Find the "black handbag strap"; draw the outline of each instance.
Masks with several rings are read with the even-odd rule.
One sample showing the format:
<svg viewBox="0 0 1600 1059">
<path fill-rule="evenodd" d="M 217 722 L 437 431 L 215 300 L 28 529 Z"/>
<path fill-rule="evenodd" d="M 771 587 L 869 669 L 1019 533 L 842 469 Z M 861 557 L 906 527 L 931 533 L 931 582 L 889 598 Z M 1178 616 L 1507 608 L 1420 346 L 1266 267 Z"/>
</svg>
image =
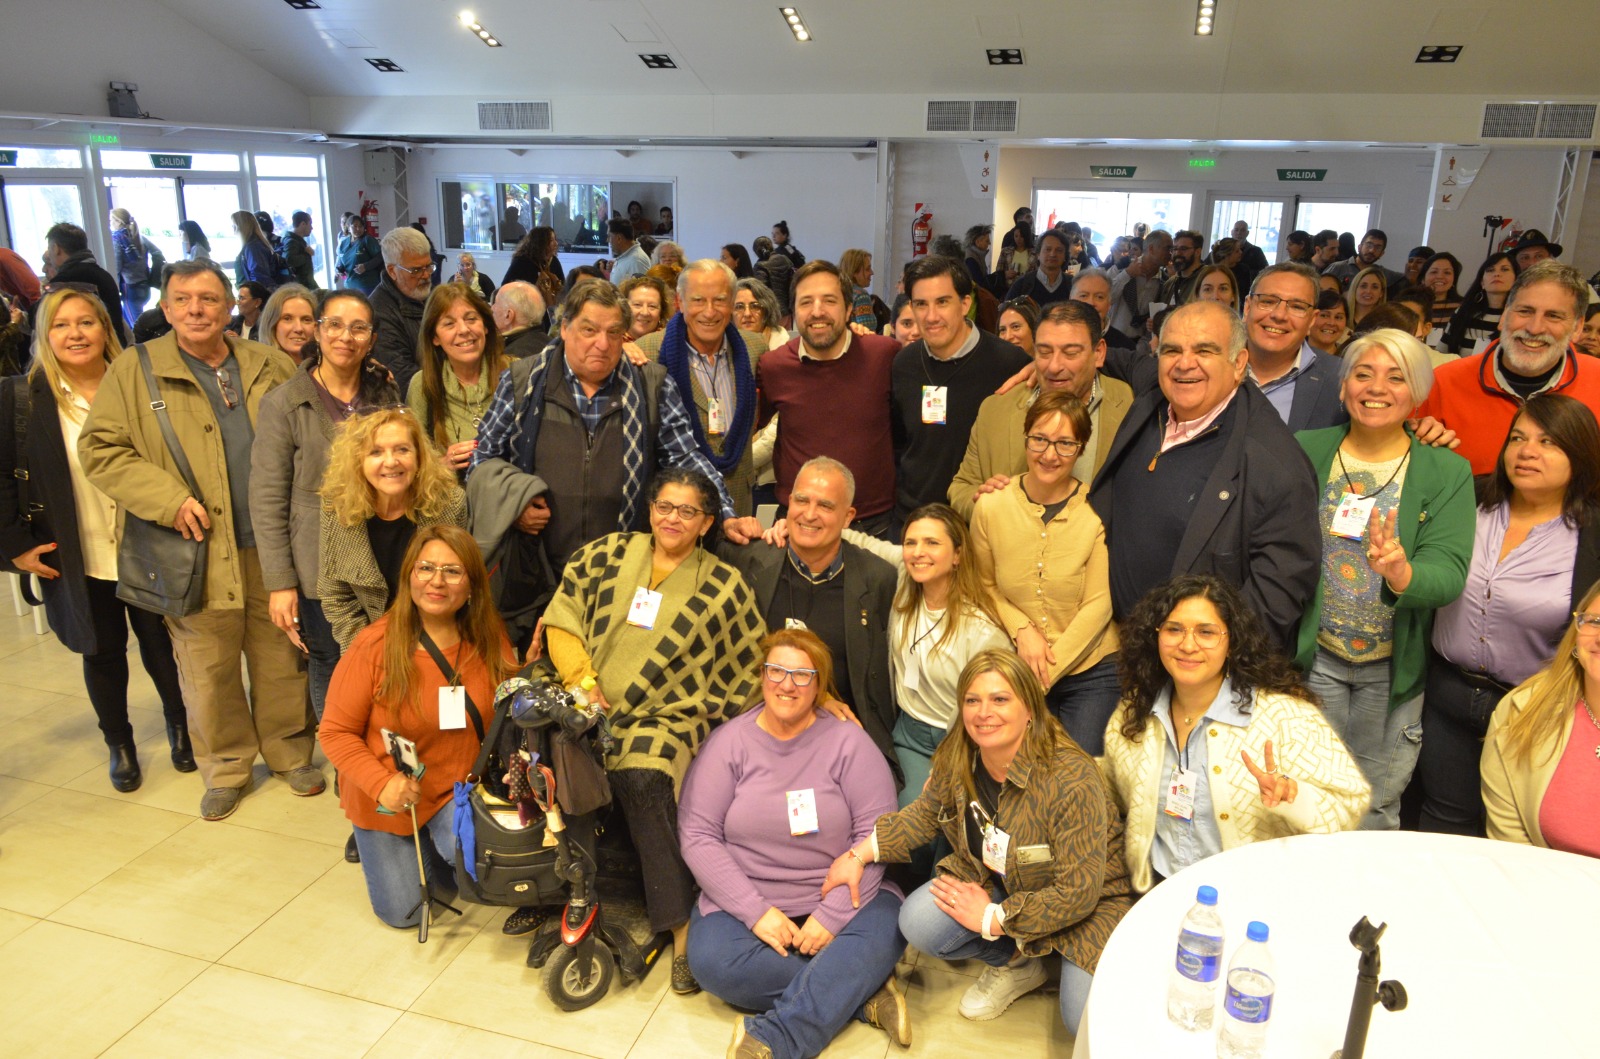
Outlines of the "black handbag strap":
<svg viewBox="0 0 1600 1059">
<path fill-rule="evenodd" d="M 421 632 L 420 641 L 437 665 L 451 687 L 458 686 L 458 675 L 454 667 L 448 664 L 438 646 L 425 630 Z M 464 684 L 461 684 L 466 709 L 481 743 L 487 744 L 484 720 L 479 710 L 466 690 Z M 498 715 L 495 722 L 498 730 Z"/>
<path fill-rule="evenodd" d="M 204 499 L 186 455 L 176 436 L 156 379 L 148 352 L 144 343 L 139 343 L 133 348 L 139 360 L 150 398 L 149 407 L 155 414 L 166 445 L 194 499 L 204 505 Z"/>
</svg>

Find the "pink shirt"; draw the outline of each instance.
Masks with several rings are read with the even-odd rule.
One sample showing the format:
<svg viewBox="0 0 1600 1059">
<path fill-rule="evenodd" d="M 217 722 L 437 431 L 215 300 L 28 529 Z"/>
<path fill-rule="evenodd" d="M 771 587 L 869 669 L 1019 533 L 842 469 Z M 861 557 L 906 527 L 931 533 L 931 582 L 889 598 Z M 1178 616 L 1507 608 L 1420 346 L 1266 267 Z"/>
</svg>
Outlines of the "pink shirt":
<svg viewBox="0 0 1600 1059">
<path fill-rule="evenodd" d="M 1178 422 L 1169 403 L 1165 432 L 1160 450 L 1163 454 L 1175 446 L 1188 442 L 1210 427 L 1219 416 L 1230 406 L 1238 391 L 1235 389 L 1232 393 L 1209 412 L 1200 418 L 1187 422 Z"/>
<path fill-rule="evenodd" d="M 1573 729 L 1562 757 L 1547 787 L 1540 805 L 1539 823 L 1544 840 L 1549 848 L 1600 858 L 1600 816 L 1596 816 L 1595 807 L 1600 804 L 1600 734 L 1580 699 L 1574 710 Z"/>
</svg>

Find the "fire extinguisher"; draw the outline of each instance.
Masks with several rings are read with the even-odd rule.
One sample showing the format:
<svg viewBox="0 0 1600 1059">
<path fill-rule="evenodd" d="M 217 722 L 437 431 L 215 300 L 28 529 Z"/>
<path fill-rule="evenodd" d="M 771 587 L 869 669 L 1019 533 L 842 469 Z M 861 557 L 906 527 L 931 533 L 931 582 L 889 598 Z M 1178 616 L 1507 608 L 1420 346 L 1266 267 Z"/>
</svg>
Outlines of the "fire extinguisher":
<svg viewBox="0 0 1600 1059">
<path fill-rule="evenodd" d="M 917 257 L 927 255 L 931 236 L 931 206 L 923 203 L 916 203 L 914 209 L 916 217 L 912 226 L 912 256 Z"/>
<path fill-rule="evenodd" d="M 378 227 L 378 209 L 375 198 L 367 198 L 364 193 L 357 192 L 361 197 L 361 204 L 359 213 L 369 233 L 376 232 Z"/>
</svg>

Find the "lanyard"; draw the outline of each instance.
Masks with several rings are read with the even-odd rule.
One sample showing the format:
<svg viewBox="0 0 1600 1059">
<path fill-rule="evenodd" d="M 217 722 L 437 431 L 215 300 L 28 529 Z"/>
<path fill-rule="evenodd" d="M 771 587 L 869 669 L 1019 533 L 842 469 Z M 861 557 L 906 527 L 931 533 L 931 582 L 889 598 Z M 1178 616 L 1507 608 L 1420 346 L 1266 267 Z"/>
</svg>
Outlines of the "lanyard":
<svg viewBox="0 0 1600 1059">
<path fill-rule="evenodd" d="M 424 629 L 420 634 L 420 642 L 444 675 L 448 685 L 452 687 L 459 686 L 457 669 L 465 643 L 459 643 L 456 654 L 457 666 L 452 666 L 446 662 L 442 652 Z M 467 711 L 481 743 L 484 737 L 485 729 L 482 715 L 463 686 L 463 697 Z"/>
<path fill-rule="evenodd" d="M 1389 478 L 1381 487 L 1370 494 L 1375 497 L 1380 496 L 1387 487 L 1392 484 L 1409 459 L 1410 450 L 1409 446 Z M 1351 480 L 1343 460 L 1341 447 L 1336 453 L 1341 471 L 1346 482 L 1348 491 L 1357 495 L 1362 495 Z"/>
</svg>

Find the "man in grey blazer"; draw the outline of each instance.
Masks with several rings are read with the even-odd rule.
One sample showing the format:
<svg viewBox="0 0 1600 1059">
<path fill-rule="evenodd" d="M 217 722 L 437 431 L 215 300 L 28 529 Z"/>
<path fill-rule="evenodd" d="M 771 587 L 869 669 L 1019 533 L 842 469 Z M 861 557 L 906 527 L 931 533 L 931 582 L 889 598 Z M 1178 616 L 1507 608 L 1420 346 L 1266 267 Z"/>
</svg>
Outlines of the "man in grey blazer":
<svg viewBox="0 0 1600 1059">
<path fill-rule="evenodd" d="M 1319 286 L 1311 267 L 1286 261 L 1265 269 L 1256 277 L 1243 308 L 1249 355 L 1249 376 L 1292 431 L 1324 428 L 1347 422 L 1349 417 L 1339 396 L 1340 361 L 1313 348 L 1306 340 L 1314 319 Z"/>
</svg>

